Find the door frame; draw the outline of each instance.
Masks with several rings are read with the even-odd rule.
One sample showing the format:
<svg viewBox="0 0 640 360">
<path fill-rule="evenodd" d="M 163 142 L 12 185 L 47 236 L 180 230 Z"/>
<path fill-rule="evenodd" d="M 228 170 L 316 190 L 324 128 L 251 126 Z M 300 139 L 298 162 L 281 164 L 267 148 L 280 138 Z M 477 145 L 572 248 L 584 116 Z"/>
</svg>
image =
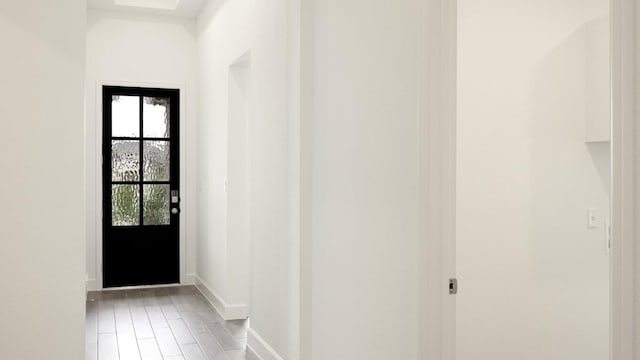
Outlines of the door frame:
<svg viewBox="0 0 640 360">
<path fill-rule="evenodd" d="M 135 87 L 144 88 L 175 89 L 179 90 L 179 101 L 180 105 L 179 114 L 179 139 L 180 183 L 179 187 L 181 200 L 179 219 L 179 272 L 180 284 L 193 284 L 193 276 L 187 276 L 187 226 L 190 213 L 189 214 L 190 205 L 186 202 L 191 198 L 187 193 L 187 182 L 191 180 L 187 178 L 187 138 L 186 85 L 182 84 L 128 82 L 116 81 L 96 81 L 96 88 L 95 112 L 96 126 L 95 140 L 96 150 L 96 191 L 95 197 L 96 205 L 96 231 L 95 235 L 96 243 L 96 290 L 103 290 L 103 251 L 102 247 L 103 237 L 103 201 L 102 197 L 103 181 L 102 161 L 103 121 L 103 106 L 102 102 L 103 86 Z M 113 287 L 108 290 L 131 288 L 167 286 L 172 285 L 144 285 L 146 286 L 122 287 Z"/>
<path fill-rule="evenodd" d="M 455 296 L 448 295 L 448 279 L 455 276 L 456 173 L 455 164 L 456 156 L 457 0 L 425 0 L 423 11 L 425 23 L 421 29 L 424 41 L 419 52 L 425 66 L 420 76 L 423 91 L 420 99 L 421 131 L 420 135 L 421 171 L 426 187 L 420 196 L 423 207 L 421 217 L 425 219 L 421 232 L 427 243 L 422 255 L 422 272 L 426 277 L 421 286 L 422 307 L 419 350 L 421 359 L 455 360 Z M 636 194 L 635 184 L 640 180 L 640 142 L 636 138 L 636 116 L 640 116 L 636 104 L 640 99 L 640 91 L 635 84 L 640 78 L 637 72 L 640 60 L 636 53 L 640 46 L 636 41 L 635 31 L 640 24 L 640 0 L 611 0 L 612 96 L 612 241 L 610 273 L 610 360 L 633 360 L 636 355 L 634 351 L 635 325 L 640 319 L 634 308 L 635 280 L 634 268 L 640 257 L 633 245 L 640 236 L 640 231 L 635 225 L 640 219 L 640 199 Z"/>
</svg>

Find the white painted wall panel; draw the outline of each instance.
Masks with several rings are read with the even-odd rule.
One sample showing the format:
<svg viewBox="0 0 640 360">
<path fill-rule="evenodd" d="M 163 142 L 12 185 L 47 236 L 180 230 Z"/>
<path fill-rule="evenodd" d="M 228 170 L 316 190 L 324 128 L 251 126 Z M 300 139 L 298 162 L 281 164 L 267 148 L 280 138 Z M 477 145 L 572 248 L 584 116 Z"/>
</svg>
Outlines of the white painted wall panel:
<svg viewBox="0 0 640 360">
<path fill-rule="evenodd" d="M 87 43 L 86 108 L 86 176 L 87 180 L 86 199 L 87 229 L 87 270 L 90 286 L 100 288 L 98 272 L 100 267 L 97 258 L 101 244 L 99 221 L 101 190 L 97 177 L 101 162 L 101 138 L 102 118 L 97 112 L 101 106 L 95 102 L 101 82 L 143 87 L 164 86 L 182 87 L 181 122 L 181 164 L 182 212 L 180 225 L 186 241 L 181 251 L 185 252 L 181 269 L 184 275 L 195 273 L 195 218 L 196 201 L 195 192 L 196 170 L 196 113 L 197 105 L 196 50 L 196 24 L 194 20 L 180 18 L 118 12 L 92 9 L 88 11 L 86 34 Z"/>
<path fill-rule="evenodd" d="M 229 67 L 247 52 L 251 54 L 250 116 L 249 124 L 250 192 L 250 220 L 249 225 L 251 270 L 250 275 L 250 310 L 251 326 L 249 343 L 255 347 L 258 341 L 264 341 L 270 349 L 263 351 L 276 353 L 286 359 L 292 359 L 296 349 L 292 329 L 297 312 L 292 273 L 296 271 L 292 266 L 294 256 L 291 229 L 291 199 L 294 189 L 289 182 L 291 163 L 289 150 L 288 86 L 288 2 L 283 0 L 265 2 L 261 1 L 237 0 L 210 3 L 198 19 L 198 62 L 200 98 L 199 119 L 199 168 L 201 172 L 198 185 L 198 275 L 212 292 L 225 301 L 232 301 L 239 273 L 231 271 L 237 246 L 228 242 L 236 240 L 229 225 L 235 226 L 234 218 L 229 222 L 227 209 L 237 209 L 236 204 L 228 204 L 234 198 L 224 196 L 224 179 L 234 180 L 227 172 L 236 151 L 229 152 L 229 122 L 235 119 L 229 112 Z M 228 184 L 229 190 L 238 184 L 236 180 Z"/>
<path fill-rule="evenodd" d="M 313 124 L 309 134 L 311 157 L 311 202 L 309 210 L 312 247 L 311 257 L 312 275 L 312 360 L 391 359 L 418 359 L 418 248 L 418 191 L 420 71 L 419 52 L 421 45 L 421 2 L 416 0 L 372 1 L 350 0 L 319 0 L 313 9 L 314 43 L 309 65 L 313 67 Z"/>
<path fill-rule="evenodd" d="M 85 248 L 84 237 L 83 80 L 85 68 L 84 35 L 86 16 L 86 1 L 68 0 L 0 1 L 0 43 L 4 45 L 0 62 L 0 135 L 0 159 L 2 199 L 0 214 L 0 264 L 2 296 L 0 300 L 0 359 L 84 359 L 84 290 Z"/>
</svg>

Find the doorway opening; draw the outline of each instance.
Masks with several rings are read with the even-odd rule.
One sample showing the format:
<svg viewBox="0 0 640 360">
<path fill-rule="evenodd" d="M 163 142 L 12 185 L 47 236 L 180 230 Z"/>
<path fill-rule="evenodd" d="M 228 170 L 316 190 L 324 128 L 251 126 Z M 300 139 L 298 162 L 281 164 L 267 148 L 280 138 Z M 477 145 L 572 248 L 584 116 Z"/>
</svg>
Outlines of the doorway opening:
<svg viewBox="0 0 640 360">
<path fill-rule="evenodd" d="M 458 0 L 458 30 L 456 232 L 456 274 L 461 285 L 456 300 L 455 359 L 549 359 L 607 359 L 610 355 L 610 287 L 611 117 L 609 0 L 571 2 L 475 0 Z"/>
<path fill-rule="evenodd" d="M 179 216 L 180 210 L 179 177 L 180 173 L 179 160 L 179 90 L 107 86 L 102 88 L 103 96 L 103 228 L 103 288 L 145 285 L 180 283 Z"/>
</svg>

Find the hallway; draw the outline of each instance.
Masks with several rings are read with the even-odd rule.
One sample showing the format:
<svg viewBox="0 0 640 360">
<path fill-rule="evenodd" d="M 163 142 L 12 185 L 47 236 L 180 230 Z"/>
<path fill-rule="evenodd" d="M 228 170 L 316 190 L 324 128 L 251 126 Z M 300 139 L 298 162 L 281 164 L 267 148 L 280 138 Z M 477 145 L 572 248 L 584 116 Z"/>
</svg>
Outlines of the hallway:
<svg viewBox="0 0 640 360">
<path fill-rule="evenodd" d="M 245 354 L 246 338 L 246 321 L 224 321 L 194 286 L 171 287 L 95 292 L 90 292 L 87 301 L 86 332 L 86 360 L 102 360 L 121 359 L 154 360 L 158 359 L 173 360 L 236 360 L 257 358 Z"/>
<path fill-rule="evenodd" d="M 0 360 L 242 360 L 640 360 L 640 47 L 640 0 L 609 0 L 609 56 L 600 56 L 603 0 L 404 0 L 382 1 L 348 0 L 0 0 L 0 40 L 5 49 L 0 68 L 0 120 L 3 203 L 0 244 L 3 295 L 0 304 Z M 132 276 L 121 260 L 108 261 L 115 252 L 146 275 L 171 270 L 171 280 L 110 282 L 113 269 Z M 160 230 L 172 231 L 171 263 L 156 255 Z M 115 118 L 127 126 L 114 127 L 114 109 L 121 100 L 131 112 Z M 592 100 L 601 93 L 586 86 L 604 78 L 604 105 Z M 179 98 L 148 94 L 148 90 L 179 91 Z M 108 93 L 114 87 L 135 89 L 146 94 Z M 609 59 L 607 71 L 590 73 Z M 593 136 L 603 123 L 612 128 Z M 159 267 L 143 266 L 151 258 Z"/>
</svg>

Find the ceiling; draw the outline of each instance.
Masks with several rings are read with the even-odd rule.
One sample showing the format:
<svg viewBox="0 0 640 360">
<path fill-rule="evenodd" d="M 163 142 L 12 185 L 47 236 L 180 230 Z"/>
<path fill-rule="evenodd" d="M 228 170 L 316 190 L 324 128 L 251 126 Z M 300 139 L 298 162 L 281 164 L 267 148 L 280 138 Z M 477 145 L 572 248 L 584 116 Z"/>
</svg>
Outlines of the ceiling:
<svg viewBox="0 0 640 360">
<path fill-rule="evenodd" d="M 88 0 L 87 3 L 89 9 L 102 9 L 120 11 L 132 13 L 137 13 L 156 14 L 192 18 L 196 18 L 208 0 Z M 138 4 L 138 6 L 134 6 L 116 5 L 116 3 L 125 3 Z M 175 6 L 175 10 L 167 9 Z M 177 1 L 177 6 L 174 5 Z"/>
</svg>

